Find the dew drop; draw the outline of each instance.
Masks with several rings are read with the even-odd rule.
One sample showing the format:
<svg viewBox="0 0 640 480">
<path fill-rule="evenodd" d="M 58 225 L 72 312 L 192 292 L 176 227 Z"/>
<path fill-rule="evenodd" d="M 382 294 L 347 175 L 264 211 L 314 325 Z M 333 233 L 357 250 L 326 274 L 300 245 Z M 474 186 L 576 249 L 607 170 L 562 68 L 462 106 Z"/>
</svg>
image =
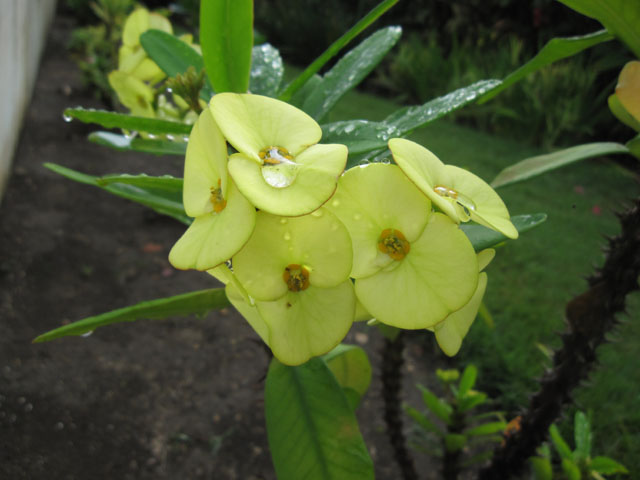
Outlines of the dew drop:
<svg viewBox="0 0 640 480">
<path fill-rule="evenodd" d="M 281 218 L 280 220 L 280 224 L 284 224 L 283 225 L 288 223 L 288 220 L 285 218 Z"/>
<path fill-rule="evenodd" d="M 291 240 L 291 236 L 290 232 L 285 232 L 284 236 L 283 237 L 285 241 L 289 241 Z"/>
<path fill-rule="evenodd" d="M 362 214 L 358 213 L 355 213 L 353 219 L 354 217 L 354 220 L 358 221 L 362 219 Z"/>
<path fill-rule="evenodd" d="M 340 201 L 338 199 L 334 199 L 331 204 L 333 207 L 337 207 L 336 208 L 340 206 Z"/>
<path fill-rule="evenodd" d="M 282 163 L 275 165 L 263 165 L 261 169 L 264 180 L 271 186 L 275 188 L 284 188 L 290 186 L 294 181 L 297 175 L 298 169 L 298 165 L 292 162 L 290 163 Z"/>
<path fill-rule="evenodd" d="M 80 335 L 85 338 L 86 338 L 92 335 L 93 333 L 93 331 L 88 331 L 90 332 L 87 332 L 83 334 Z"/>
<path fill-rule="evenodd" d="M 68 123 L 72 121 L 73 119 L 73 117 L 69 115 L 65 114 L 63 114 L 63 120 Z"/>
<path fill-rule="evenodd" d="M 311 216 L 318 218 L 322 217 L 323 213 L 321 210 L 317 210 L 313 212 L 312 211 Z"/>
<path fill-rule="evenodd" d="M 157 136 L 154 134 L 148 133 L 147 136 L 148 139 L 153 140 L 157 139 Z"/>
</svg>

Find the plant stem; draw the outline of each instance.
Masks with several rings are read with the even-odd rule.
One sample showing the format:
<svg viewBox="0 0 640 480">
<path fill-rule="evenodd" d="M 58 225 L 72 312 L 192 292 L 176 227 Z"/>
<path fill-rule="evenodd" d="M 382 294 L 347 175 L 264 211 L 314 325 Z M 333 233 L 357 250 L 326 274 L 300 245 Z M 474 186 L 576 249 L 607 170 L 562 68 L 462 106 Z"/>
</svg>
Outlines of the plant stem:
<svg viewBox="0 0 640 480">
<path fill-rule="evenodd" d="M 527 459 L 535 453 L 535 449 L 545 440 L 550 426 L 559 416 L 565 404 L 570 403 L 572 390 L 586 379 L 596 362 L 596 348 L 606 340 L 605 335 L 617 325 L 616 313 L 625 312 L 625 298 L 631 292 L 639 289 L 638 280 L 640 273 L 640 199 L 626 213 L 619 215 L 622 231 L 620 235 L 609 240 L 609 244 L 605 251 L 607 255 L 604 266 L 588 279 L 589 289 L 569 302 L 566 308 L 567 332 L 562 335 L 562 346 L 554 355 L 553 368 L 542 377 L 540 390 L 531 398 L 529 409 L 522 415 L 521 430 L 506 439 L 505 444 L 496 451 L 491 464 L 479 472 L 479 480 L 506 479 L 522 470 Z"/>
<path fill-rule="evenodd" d="M 382 371 L 381 378 L 383 386 L 382 394 L 384 402 L 384 417 L 387 427 L 387 431 L 396 461 L 401 470 L 404 480 L 417 480 L 418 478 L 413 461 L 407 450 L 403 430 L 400 404 L 400 395 L 402 383 L 402 372 L 404 343 L 403 338 L 403 332 L 400 332 L 393 341 L 385 338 L 382 355 Z"/>
</svg>

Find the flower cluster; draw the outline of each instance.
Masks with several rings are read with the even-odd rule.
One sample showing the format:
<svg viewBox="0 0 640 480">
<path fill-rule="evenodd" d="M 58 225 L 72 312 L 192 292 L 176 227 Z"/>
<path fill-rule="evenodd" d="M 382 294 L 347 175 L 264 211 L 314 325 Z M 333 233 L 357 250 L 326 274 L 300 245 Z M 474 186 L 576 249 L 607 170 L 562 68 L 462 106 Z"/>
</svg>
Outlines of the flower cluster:
<svg viewBox="0 0 640 480">
<path fill-rule="evenodd" d="M 405 139 L 393 139 L 388 143 L 396 165 L 379 163 L 356 167 L 344 172 L 348 153 L 346 145 L 320 144 L 321 129 L 311 117 L 287 103 L 258 95 L 225 93 L 215 95 L 192 129 L 186 155 L 184 181 L 184 208 L 195 221 L 173 247 L 169 259 L 176 268 L 207 271 L 226 284 L 227 297 L 284 364 L 296 365 L 330 350 L 343 339 L 355 318 L 372 320 L 403 329 L 431 329 L 445 354 L 455 354 L 475 317 L 486 288 L 487 277 L 483 270 L 493 257 L 492 249 L 477 253 L 458 224 L 471 220 L 516 239 L 518 234 L 501 199 L 485 182 L 463 169 L 442 164 L 430 151 Z"/>
<path fill-rule="evenodd" d="M 154 61 L 147 55 L 140 42 L 140 36 L 147 31 L 152 29 L 162 31 L 169 34 L 173 33 L 172 25 L 166 17 L 157 13 L 151 12 L 144 8 L 137 8 L 126 19 L 123 27 L 122 44 L 118 53 L 118 68 L 108 75 L 109 83 L 116 93 L 119 100 L 133 115 L 152 118 L 164 118 L 184 121 L 192 124 L 195 120 L 195 116 L 184 99 L 177 95 L 173 95 L 169 99 L 164 92 L 156 91 L 155 86 L 166 79 L 166 75 Z M 188 33 L 178 38 L 199 52 L 199 46 L 193 44 L 193 37 Z"/>
</svg>

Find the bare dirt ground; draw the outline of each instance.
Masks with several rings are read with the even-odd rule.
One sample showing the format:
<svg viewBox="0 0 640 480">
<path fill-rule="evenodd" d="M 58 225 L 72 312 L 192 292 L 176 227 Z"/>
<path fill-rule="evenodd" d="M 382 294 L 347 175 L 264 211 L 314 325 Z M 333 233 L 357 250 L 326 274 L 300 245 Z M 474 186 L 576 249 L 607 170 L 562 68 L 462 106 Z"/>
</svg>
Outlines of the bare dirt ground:
<svg viewBox="0 0 640 480">
<path fill-rule="evenodd" d="M 213 286 L 214 281 L 205 274 L 173 271 L 166 258 L 169 250 L 185 228 L 177 222 L 92 187 L 71 182 L 43 168 L 42 162 L 53 162 L 91 174 L 135 172 L 181 175 L 182 158 L 113 152 L 85 140 L 91 128 L 78 122 L 64 123 L 61 112 L 68 106 L 101 107 L 81 85 L 79 73 L 64 48 L 73 22 L 58 15 L 49 37 L 32 102 L 28 111 L 14 160 L 13 173 L 0 208 L 0 478 L 13 480 L 132 479 L 274 479 L 265 430 L 262 393 L 269 355 L 247 323 L 234 310 L 226 309 L 201 318 L 143 321 L 100 329 L 87 338 L 74 337 L 37 345 L 30 343 L 35 336 L 70 321 L 146 300 Z M 380 479 L 400 479 L 384 430 L 379 374 L 381 338 L 373 332 L 361 329 L 357 336 L 352 332 L 347 340 L 357 341 L 370 352 L 375 376 L 369 393 L 357 413 Z M 434 366 L 418 362 L 422 347 L 414 343 L 409 347 L 406 385 L 427 381 L 425 372 Z M 424 478 L 436 478 L 438 473 L 422 462 L 419 466 Z"/>
</svg>

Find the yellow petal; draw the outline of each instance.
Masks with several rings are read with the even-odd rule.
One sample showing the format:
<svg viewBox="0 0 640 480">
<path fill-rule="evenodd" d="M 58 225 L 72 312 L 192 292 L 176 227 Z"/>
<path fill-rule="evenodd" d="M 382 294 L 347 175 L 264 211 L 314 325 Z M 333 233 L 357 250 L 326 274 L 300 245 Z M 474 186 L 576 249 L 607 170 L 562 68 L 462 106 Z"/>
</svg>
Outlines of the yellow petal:
<svg viewBox="0 0 640 480">
<path fill-rule="evenodd" d="M 638 121 L 640 121 L 640 61 L 630 61 L 625 65 L 620 74 L 615 92 L 620 102 L 627 112 L 628 112 Z"/>
<path fill-rule="evenodd" d="M 127 17 L 123 29 L 123 44 L 130 47 L 134 47 L 140 45 L 139 38 L 142 33 L 149 29 L 150 22 L 149 11 L 144 8 L 138 8 Z"/>
<path fill-rule="evenodd" d="M 222 130 L 225 137 L 236 149 L 256 161 L 260 161 L 258 154 L 262 149 L 272 146 L 284 148 L 295 157 L 303 150 L 319 141 L 322 134 L 320 127 L 312 118 L 302 111 L 284 102 L 272 98 L 249 94 L 221 93 L 212 98 L 210 105 L 213 115 Z"/>
<path fill-rule="evenodd" d="M 148 117 L 155 117 L 155 112 L 152 105 L 154 96 L 151 88 L 143 82 L 129 74 L 118 71 L 113 71 L 108 76 L 109 83 L 116 93 L 120 102 L 131 111 L 133 115 Z"/>
</svg>

